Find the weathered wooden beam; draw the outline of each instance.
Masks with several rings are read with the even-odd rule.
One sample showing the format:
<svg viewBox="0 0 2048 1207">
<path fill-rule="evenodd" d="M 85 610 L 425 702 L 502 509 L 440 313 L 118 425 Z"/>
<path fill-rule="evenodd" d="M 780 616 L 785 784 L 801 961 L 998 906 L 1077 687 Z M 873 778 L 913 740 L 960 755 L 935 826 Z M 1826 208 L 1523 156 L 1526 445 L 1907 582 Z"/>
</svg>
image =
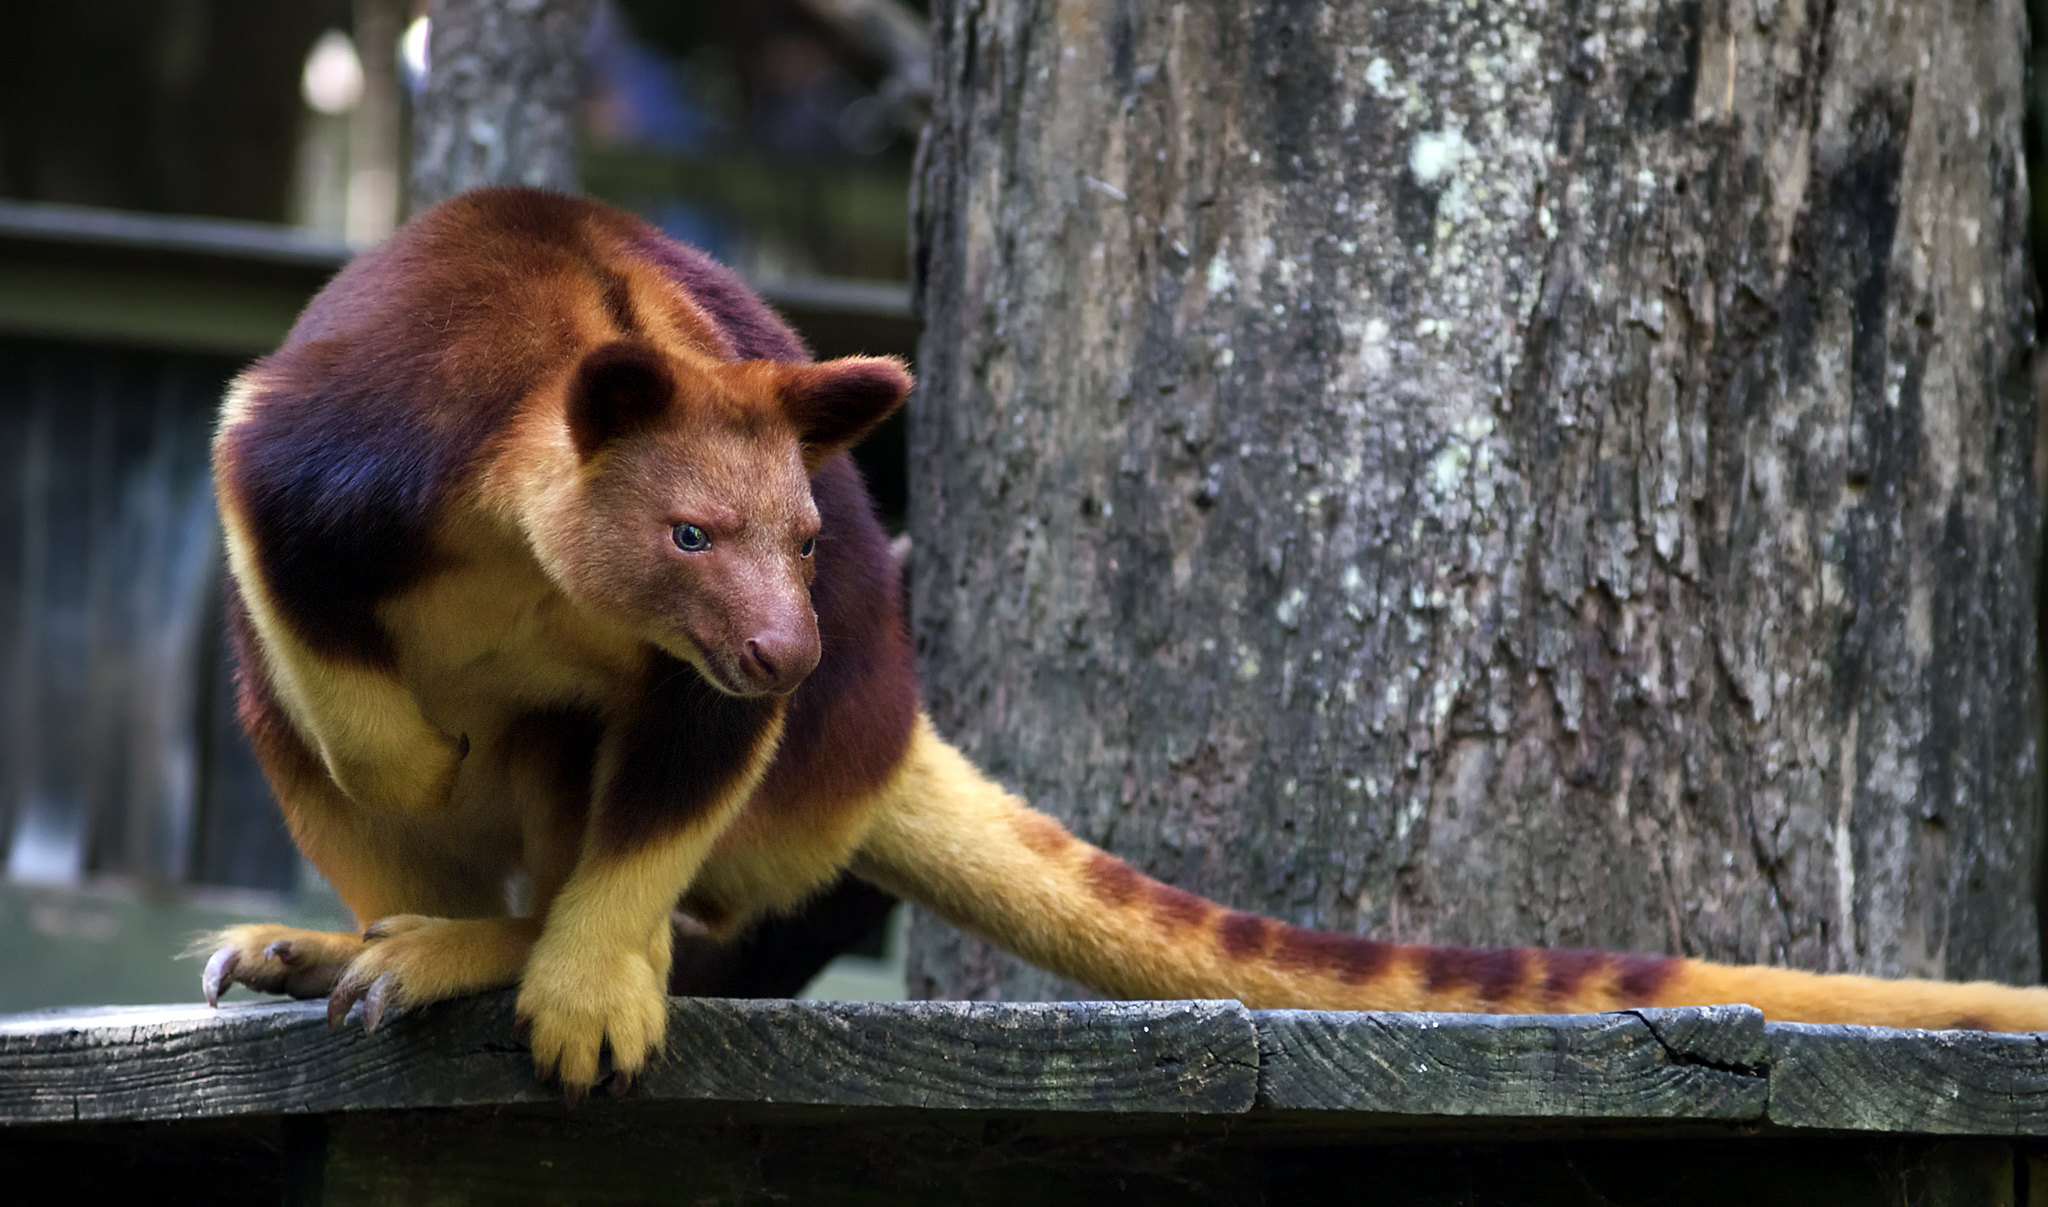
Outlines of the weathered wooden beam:
<svg viewBox="0 0 2048 1207">
<path fill-rule="evenodd" d="M 1396 1115 L 1633 1119 L 1763 1120 L 1769 1095 L 1764 1020 L 1752 1007 L 1730 1006 L 1683 1010 L 1645 1010 L 1611 1014 L 1552 1016 L 1427 1015 L 1373 1012 L 1263 1011 L 1255 1014 L 1262 1066 L 1259 1105 L 1273 1109 L 1364 1112 Z"/>
<path fill-rule="evenodd" d="M 1770 1122 L 1789 1127 L 1937 1135 L 2036 1136 L 2048 1132 L 2048 1035 L 1913 1031 L 1863 1027 L 1774 1024 L 1769 1027 Z"/>
<path fill-rule="evenodd" d="M 641 1104 L 842 1109 L 873 1121 L 952 1114 L 1075 1118 L 1241 1116 L 1312 1128 L 1405 1119 L 1410 1126 L 1515 1136 L 1531 1121 L 1640 1123 L 1639 1134 L 1679 1122 L 1779 1135 L 2048 1136 L 2048 1049 L 2038 1037 L 1767 1024 L 1748 1007 L 1632 1011 L 1606 1015 L 1512 1017 L 1246 1010 L 1235 1002 L 1003 1003 L 830 1003 L 677 998 L 672 1003 L 667 1052 L 630 1093 Z M 367 1036 L 355 1027 L 330 1032 L 319 1003 L 62 1010 L 0 1018 L 0 1128 L 26 1124 L 161 1123 L 420 1108 L 497 1108 L 553 1105 L 556 1092 L 535 1080 L 526 1048 L 515 1038 L 509 993 L 422 1010 Z"/>
<path fill-rule="evenodd" d="M 1240 1113 L 1251 1107 L 1256 1091 L 1257 1045 L 1247 1011 L 1235 1002 L 983 1004 L 945 1003 L 869 1004 L 673 998 L 667 1056 L 640 1081 L 635 1098 L 867 1107 L 1075 1112 Z M 372 1036 L 353 1026 L 330 1031 L 321 1004 L 115 1008 L 95 1011 L 48 1011 L 0 1019 L 0 1124 L 201 1118 L 425 1107 L 455 1107 L 554 1102 L 558 1094 L 534 1079 L 530 1056 L 513 1037 L 512 995 L 499 994 L 399 1017 Z"/>
</svg>

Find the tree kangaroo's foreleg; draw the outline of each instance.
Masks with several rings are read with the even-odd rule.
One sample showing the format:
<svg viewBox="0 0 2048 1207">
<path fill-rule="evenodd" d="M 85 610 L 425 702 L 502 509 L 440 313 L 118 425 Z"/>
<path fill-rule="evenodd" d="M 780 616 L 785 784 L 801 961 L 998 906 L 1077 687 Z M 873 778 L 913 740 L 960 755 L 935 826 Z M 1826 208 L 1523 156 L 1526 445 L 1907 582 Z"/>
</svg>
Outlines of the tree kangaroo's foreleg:
<svg viewBox="0 0 2048 1207">
<path fill-rule="evenodd" d="M 2048 1030 L 2048 989 L 1818 974 L 1778 968 L 1725 966 L 1694 959 L 1541 948 L 1475 949 L 1397 944 L 1300 928 L 1227 908 L 1158 882 L 1083 841 L 990 781 L 921 720 L 902 774 L 879 802 L 854 867 L 859 874 L 1034 963 L 1106 993 L 1145 998 L 1237 998 L 1254 1007 L 1505 1012 L 1588 1012 L 1630 1007 L 1748 1003 L 1779 1020 L 1913 1027 Z"/>
<path fill-rule="evenodd" d="M 695 721 L 703 741 L 677 741 L 677 718 L 658 710 L 606 735 L 599 748 L 594 799 L 576 863 L 549 910 L 521 982 L 517 1011 L 530 1025 L 529 1039 L 539 1071 L 556 1075 L 573 1096 L 597 1081 L 601 1053 L 609 1048 L 614 1072 L 629 1077 L 641 1069 L 662 1040 L 666 1026 L 666 987 L 671 955 L 670 915 L 713 846 L 759 784 L 780 735 L 781 702 L 724 698 L 702 706 Z"/>
</svg>

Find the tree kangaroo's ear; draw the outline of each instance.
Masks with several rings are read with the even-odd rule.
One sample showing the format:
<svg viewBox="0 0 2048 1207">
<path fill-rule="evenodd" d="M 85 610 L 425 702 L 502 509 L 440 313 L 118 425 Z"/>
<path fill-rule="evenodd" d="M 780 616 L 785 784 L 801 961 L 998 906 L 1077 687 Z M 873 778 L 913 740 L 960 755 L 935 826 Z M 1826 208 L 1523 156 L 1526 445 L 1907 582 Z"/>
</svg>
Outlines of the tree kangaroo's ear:
<svg viewBox="0 0 2048 1207">
<path fill-rule="evenodd" d="M 586 355 L 572 375 L 567 392 L 565 414 L 570 433 L 580 455 L 587 460 L 606 444 L 649 427 L 666 412 L 675 394 L 675 383 L 660 351 L 643 342 L 620 340 L 601 345 Z"/>
<path fill-rule="evenodd" d="M 813 468 L 834 454 L 849 448 L 902 404 L 913 387 L 912 378 L 902 360 L 892 357 L 849 357 L 810 365 L 790 366 L 780 389 L 784 410 L 800 434 L 806 467 Z"/>
</svg>

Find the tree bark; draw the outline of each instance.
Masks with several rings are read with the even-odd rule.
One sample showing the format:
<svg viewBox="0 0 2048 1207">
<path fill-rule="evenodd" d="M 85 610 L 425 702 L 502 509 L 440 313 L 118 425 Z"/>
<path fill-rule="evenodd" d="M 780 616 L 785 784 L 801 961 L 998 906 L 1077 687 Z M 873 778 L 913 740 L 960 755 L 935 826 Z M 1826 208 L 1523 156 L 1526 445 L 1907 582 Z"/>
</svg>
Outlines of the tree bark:
<svg viewBox="0 0 2048 1207">
<path fill-rule="evenodd" d="M 414 150 L 409 202 L 415 211 L 467 189 L 495 184 L 526 184 L 572 193 L 578 188 L 576 122 L 582 82 L 584 42 L 595 0 L 435 0 L 431 12 L 427 82 L 416 108 Z"/>
<path fill-rule="evenodd" d="M 1179 886 L 1305 924 L 1414 941 L 1596 945 L 1889 974 L 2034 980 L 2036 505 L 2020 89 L 2024 23 L 2017 0 L 1956 8 L 1862 0 L 1475 5 L 963 0 L 937 20 L 934 118 L 919 173 L 920 392 L 912 413 L 914 610 L 932 715 L 980 764 L 1091 839 Z M 913 951 L 913 993 L 1021 998 L 1077 992 L 921 918 Z"/>
</svg>

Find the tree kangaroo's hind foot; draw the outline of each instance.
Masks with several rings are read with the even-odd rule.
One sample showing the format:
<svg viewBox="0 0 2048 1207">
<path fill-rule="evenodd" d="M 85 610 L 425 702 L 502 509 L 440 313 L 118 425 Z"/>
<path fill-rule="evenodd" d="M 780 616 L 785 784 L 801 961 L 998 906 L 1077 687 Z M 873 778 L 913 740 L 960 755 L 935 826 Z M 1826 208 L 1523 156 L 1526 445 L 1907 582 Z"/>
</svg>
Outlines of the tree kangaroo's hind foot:
<svg viewBox="0 0 2048 1207">
<path fill-rule="evenodd" d="M 209 1006 L 218 1006 L 221 995 L 233 985 L 243 985 L 259 992 L 283 994 L 303 1000 L 327 996 L 365 944 L 361 934 L 310 930 L 277 924 L 243 924 L 201 936 L 186 950 L 189 957 L 210 953 L 202 973 L 202 990 Z"/>
<path fill-rule="evenodd" d="M 366 1031 L 374 1031 L 390 1017 L 434 1002 L 516 984 L 539 930 L 537 921 L 521 918 L 451 919 L 395 914 L 374 922 L 360 935 L 261 924 L 232 927 L 201 940 L 194 953 L 214 947 L 201 981 L 208 1003 L 217 1006 L 220 993 L 233 984 L 300 998 L 327 997 L 329 1025 L 341 1026 L 358 1003 L 364 1006 L 359 1019 Z"/>
</svg>

